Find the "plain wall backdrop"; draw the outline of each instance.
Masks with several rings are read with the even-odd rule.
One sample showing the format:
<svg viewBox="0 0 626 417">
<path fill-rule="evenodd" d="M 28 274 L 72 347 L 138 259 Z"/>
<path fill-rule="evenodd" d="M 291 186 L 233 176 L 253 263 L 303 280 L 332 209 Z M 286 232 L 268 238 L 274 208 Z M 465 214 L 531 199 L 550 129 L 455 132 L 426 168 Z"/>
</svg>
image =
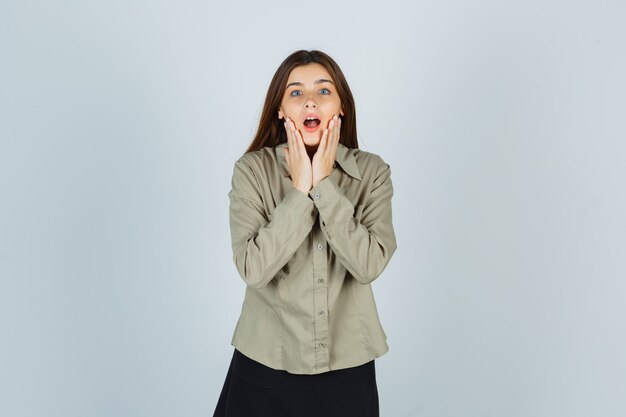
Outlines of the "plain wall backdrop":
<svg viewBox="0 0 626 417">
<path fill-rule="evenodd" d="M 373 287 L 391 351 L 376 361 L 382 417 L 620 417 L 626 415 L 626 186 L 626 4 L 619 1 L 423 1 L 345 2 L 73 1 L 2 0 L 0 12 L 0 415 L 8 417 L 196 417 L 211 416 L 232 354 L 231 338 L 246 289 L 232 262 L 227 200 L 233 165 L 252 139 L 271 77 L 285 56 L 298 49 L 319 49 L 331 55 L 343 69 L 356 99 L 360 148 L 381 155 L 391 166 L 395 192 L 392 208 L 399 249 Z"/>
</svg>

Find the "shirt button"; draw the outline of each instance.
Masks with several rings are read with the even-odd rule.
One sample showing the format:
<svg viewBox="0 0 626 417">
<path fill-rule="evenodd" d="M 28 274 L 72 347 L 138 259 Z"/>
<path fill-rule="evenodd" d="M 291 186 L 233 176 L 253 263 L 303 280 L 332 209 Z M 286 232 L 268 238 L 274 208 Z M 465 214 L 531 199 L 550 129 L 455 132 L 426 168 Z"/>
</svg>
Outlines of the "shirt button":
<svg viewBox="0 0 626 417">
<path fill-rule="evenodd" d="M 321 250 L 324 248 L 324 245 L 321 243 L 318 243 L 317 247 L 320 251 Z"/>
<path fill-rule="evenodd" d="M 314 195 L 315 199 L 319 199 L 320 198 L 320 194 L 319 193 L 315 193 Z"/>
<path fill-rule="evenodd" d="M 322 348 L 326 345 L 322 342 L 320 342 L 319 345 L 320 348 Z"/>
<path fill-rule="evenodd" d="M 319 315 L 322 316 L 325 314 L 324 311 L 319 311 Z"/>
<path fill-rule="evenodd" d="M 318 279 L 318 283 L 323 284 L 324 283 L 324 279 L 323 278 L 319 278 L 321 279 Z"/>
</svg>

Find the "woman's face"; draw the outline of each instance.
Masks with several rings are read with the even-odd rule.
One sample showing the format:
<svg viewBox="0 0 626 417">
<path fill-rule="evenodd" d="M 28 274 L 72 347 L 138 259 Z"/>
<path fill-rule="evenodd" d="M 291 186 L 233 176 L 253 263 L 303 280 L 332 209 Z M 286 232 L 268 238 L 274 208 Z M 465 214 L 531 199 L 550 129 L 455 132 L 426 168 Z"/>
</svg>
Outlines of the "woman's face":
<svg viewBox="0 0 626 417">
<path fill-rule="evenodd" d="M 324 129 L 328 127 L 329 123 L 335 114 L 343 115 L 342 105 L 333 81 L 327 70 L 321 64 L 312 63 L 296 67 L 292 70 L 288 78 L 286 90 L 281 102 L 278 112 L 279 119 L 290 118 L 302 136 L 306 146 L 315 147 L 319 144 Z M 312 121 L 307 121 L 307 118 L 316 118 Z"/>
</svg>

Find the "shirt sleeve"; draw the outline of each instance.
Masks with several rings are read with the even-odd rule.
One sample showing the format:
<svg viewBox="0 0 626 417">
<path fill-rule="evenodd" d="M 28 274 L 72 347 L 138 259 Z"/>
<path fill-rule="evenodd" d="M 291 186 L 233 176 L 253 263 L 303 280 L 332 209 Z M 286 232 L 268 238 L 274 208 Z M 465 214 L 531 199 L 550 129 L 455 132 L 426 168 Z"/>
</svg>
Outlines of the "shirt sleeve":
<svg viewBox="0 0 626 417">
<path fill-rule="evenodd" d="M 339 260 L 356 280 L 362 284 L 370 283 L 380 275 L 386 266 L 397 247 L 392 221 L 391 201 L 393 194 L 390 166 L 383 162 L 378 168 L 373 184 L 371 193 L 365 204 L 356 208 L 352 204 L 343 194 L 333 178 L 329 176 L 320 181 L 309 193 L 319 211 L 321 228 L 331 248 Z"/>
<path fill-rule="evenodd" d="M 311 199 L 305 194 L 293 187 L 287 192 L 281 202 L 275 207 L 271 217 L 267 214 L 264 208 L 262 191 L 251 167 L 242 158 L 235 163 L 232 179 L 232 187 L 229 193 L 229 216 L 234 262 L 239 273 L 247 285 L 257 288 L 264 287 L 289 260 L 310 232 L 317 216 L 317 212 Z"/>
</svg>

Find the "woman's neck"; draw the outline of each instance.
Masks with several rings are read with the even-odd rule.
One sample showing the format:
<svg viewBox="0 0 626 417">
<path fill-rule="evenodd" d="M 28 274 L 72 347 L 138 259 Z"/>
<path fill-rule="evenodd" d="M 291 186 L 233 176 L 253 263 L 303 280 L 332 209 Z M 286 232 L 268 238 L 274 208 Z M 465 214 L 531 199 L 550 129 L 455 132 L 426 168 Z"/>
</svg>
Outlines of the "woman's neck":
<svg viewBox="0 0 626 417">
<path fill-rule="evenodd" d="M 305 148 L 310 159 L 313 160 L 313 157 L 317 150 L 318 146 L 319 145 L 311 146 L 305 144 Z"/>
</svg>

